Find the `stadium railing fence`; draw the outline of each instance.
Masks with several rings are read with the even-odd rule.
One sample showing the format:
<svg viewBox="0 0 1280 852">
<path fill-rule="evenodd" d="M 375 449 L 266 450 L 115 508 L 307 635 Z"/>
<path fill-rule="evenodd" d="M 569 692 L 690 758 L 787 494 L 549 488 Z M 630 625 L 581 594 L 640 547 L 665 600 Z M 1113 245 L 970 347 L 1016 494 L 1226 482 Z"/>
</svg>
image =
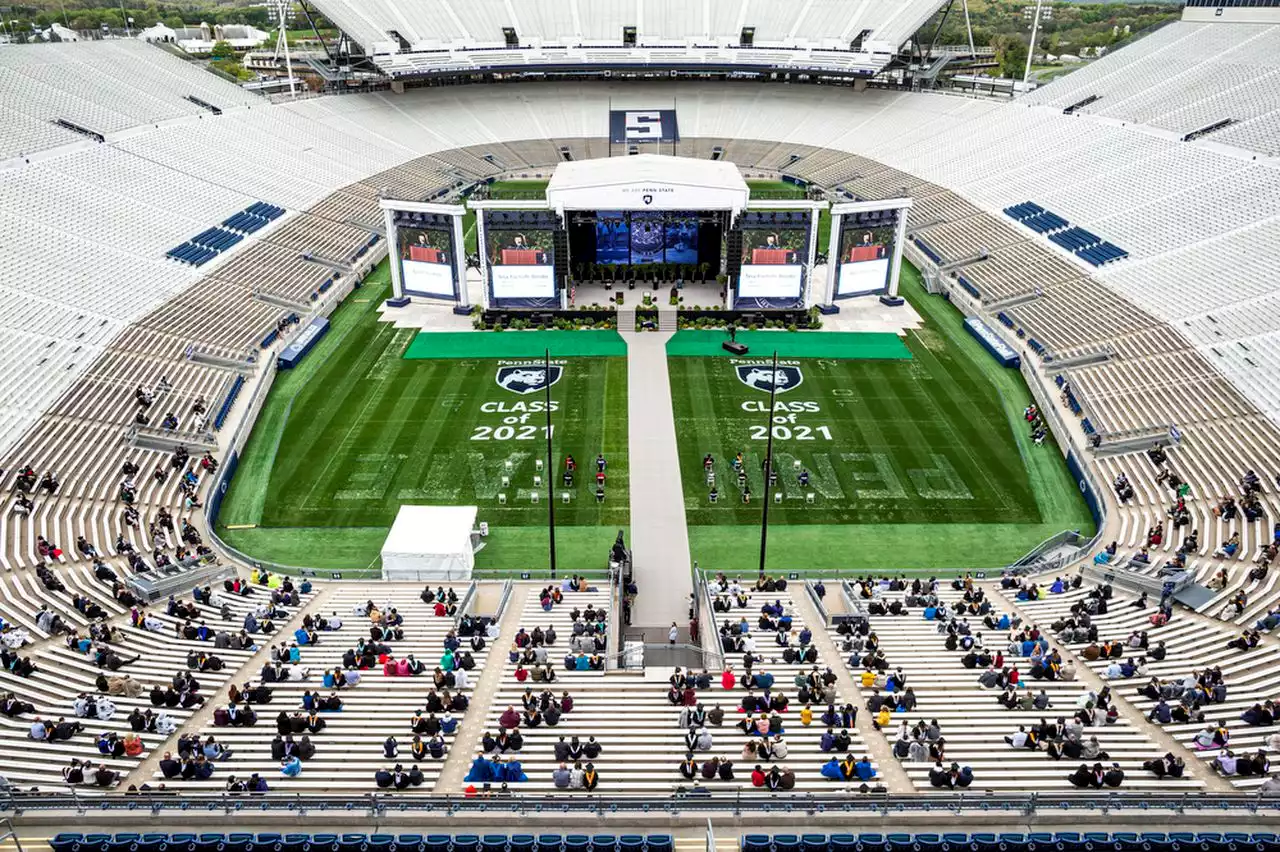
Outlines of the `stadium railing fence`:
<svg viewBox="0 0 1280 852">
<path fill-rule="evenodd" d="M 0 794 L 0 816 L 75 814 L 93 814 L 95 818 L 140 813 L 188 815 L 194 823 L 205 813 L 213 819 L 240 816 L 249 819 L 268 814 L 366 813 L 380 818 L 396 814 L 499 815 L 635 814 L 701 812 L 736 815 L 745 812 L 801 816 L 828 815 L 839 818 L 878 818 L 925 813 L 978 816 L 1076 814 L 1114 818 L 1127 813 L 1137 816 L 1155 813 L 1280 819 L 1280 794 L 1191 792 L 1035 793 L 925 793 L 904 795 L 873 792 L 781 795 L 738 790 L 731 793 L 713 793 L 699 787 L 679 788 L 673 796 L 561 795 L 517 794 L 507 797 L 435 796 L 376 792 L 359 795 L 281 793 L 237 794 L 172 793 L 152 790 L 131 794 L 84 795 L 73 789 L 64 793 L 20 791 L 10 787 Z"/>
</svg>

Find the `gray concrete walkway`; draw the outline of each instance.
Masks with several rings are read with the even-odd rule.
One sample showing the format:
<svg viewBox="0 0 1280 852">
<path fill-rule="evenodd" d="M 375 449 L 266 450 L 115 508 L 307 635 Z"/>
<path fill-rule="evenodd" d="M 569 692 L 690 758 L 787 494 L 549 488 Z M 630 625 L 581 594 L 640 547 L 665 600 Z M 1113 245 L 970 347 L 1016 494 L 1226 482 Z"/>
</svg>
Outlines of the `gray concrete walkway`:
<svg viewBox="0 0 1280 852">
<path fill-rule="evenodd" d="M 630 542 L 639 593 L 632 614 L 632 623 L 638 627 L 669 626 L 673 621 L 680 625 L 682 637 L 687 629 L 689 596 L 692 591 L 690 555 L 665 345 L 671 334 L 649 332 L 628 336 L 629 465 L 631 518 Z"/>
</svg>

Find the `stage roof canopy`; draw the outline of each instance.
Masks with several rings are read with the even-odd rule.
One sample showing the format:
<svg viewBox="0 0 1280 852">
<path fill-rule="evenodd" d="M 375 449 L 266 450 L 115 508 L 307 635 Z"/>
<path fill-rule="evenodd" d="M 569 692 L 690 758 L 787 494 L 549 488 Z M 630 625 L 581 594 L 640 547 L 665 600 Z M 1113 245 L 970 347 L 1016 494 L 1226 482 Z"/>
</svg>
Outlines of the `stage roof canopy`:
<svg viewBox="0 0 1280 852">
<path fill-rule="evenodd" d="M 741 211 L 747 207 L 749 190 L 737 167 L 733 163 L 651 154 L 636 155 L 567 162 L 558 165 L 546 189 L 547 206 L 559 210 L 722 210 Z"/>
</svg>

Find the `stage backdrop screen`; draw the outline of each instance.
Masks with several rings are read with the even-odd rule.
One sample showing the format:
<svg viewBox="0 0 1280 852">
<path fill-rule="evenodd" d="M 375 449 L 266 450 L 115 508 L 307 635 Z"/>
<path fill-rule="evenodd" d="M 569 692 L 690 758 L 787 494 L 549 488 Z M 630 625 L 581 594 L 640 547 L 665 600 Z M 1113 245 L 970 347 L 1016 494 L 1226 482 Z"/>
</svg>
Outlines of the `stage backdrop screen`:
<svg viewBox="0 0 1280 852">
<path fill-rule="evenodd" d="M 495 300 L 518 300 L 527 306 L 543 306 L 542 302 L 556 298 L 556 286 L 554 270 L 554 243 L 555 215 L 550 213 L 485 211 L 486 253 L 490 271 L 491 293 Z"/>
<path fill-rule="evenodd" d="M 889 282 L 898 214 L 898 210 L 883 210 L 844 215 L 841 221 L 839 263 L 835 294 L 837 298 L 885 292 Z"/>
<path fill-rule="evenodd" d="M 662 213 L 652 213 L 636 212 L 631 215 L 630 231 L 631 249 L 631 263 L 636 264 L 662 263 L 664 259 L 664 249 L 665 231 Z"/>
<path fill-rule="evenodd" d="M 454 264 L 453 225 L 451 217 L 435 214 L 397 212 L 395 216 L 402 283 L 406 294 L 453 300 L 457 294 Z"/>
<path fill-rule="evenodd" d="M 804 265 L 808 257 L 809 221 L 811 214 L 807 211 L 752 212 L 742 216 L 743 246 L 737 289 L 738 300 L 756 300 L 759 307 L 790 307 L 803 297 Z"/>
<path fill-rule="evenodd" d="M 628 213 L 621 211 L 598 211 L 595 223 L 595 262 L 614 265 L 630 263 L 630 228 L 628 220 Z"/>
</svg>

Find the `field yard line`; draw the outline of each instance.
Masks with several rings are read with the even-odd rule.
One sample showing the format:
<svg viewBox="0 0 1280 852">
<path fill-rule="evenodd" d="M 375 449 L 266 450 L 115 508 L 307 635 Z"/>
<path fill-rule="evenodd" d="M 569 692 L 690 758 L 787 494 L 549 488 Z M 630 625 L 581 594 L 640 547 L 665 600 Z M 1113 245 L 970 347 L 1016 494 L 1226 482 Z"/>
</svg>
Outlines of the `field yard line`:
<svg viewBox="0 0 1280 852">
<path fill-rule="evenodd" d="M 383 394 L 376 392 L 371 392 L 358 416 L 352 418 L 348 427 L 341 441 L 331 449 L 327 462 L 315 478 L 311 487 L 300 504 L 303 509 L 308 508 L 314 492 L 324 480 L 328 470 L 338 459 L 345 457 L 338 450 L 346 446 L 355 430 L 366 423 L 365 415 L 371 406 L 382 399 Z M 373 379 L 373 384 L 382 385 L 387 379 Z"/>
</svg>

